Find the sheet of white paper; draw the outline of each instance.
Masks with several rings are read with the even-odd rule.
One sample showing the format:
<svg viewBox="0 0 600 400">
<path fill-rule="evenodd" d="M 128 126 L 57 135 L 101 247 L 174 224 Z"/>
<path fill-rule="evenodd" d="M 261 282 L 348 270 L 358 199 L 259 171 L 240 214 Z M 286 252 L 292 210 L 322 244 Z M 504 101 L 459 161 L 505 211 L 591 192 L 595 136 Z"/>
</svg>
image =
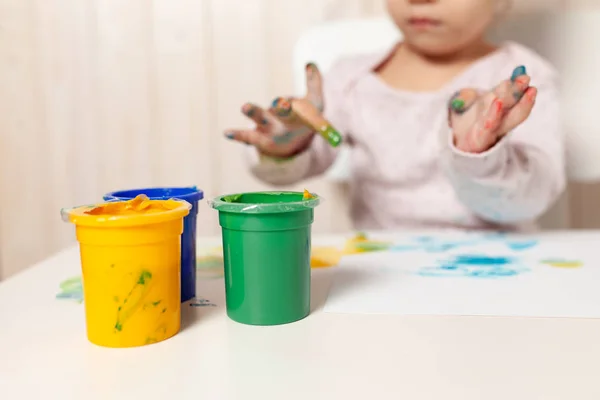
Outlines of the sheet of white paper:
<svg viewBox="0 0 600 400">
<path fill-rule="evenodd" d="M 325 307 L 325 312 L 341 313 L 419 315 L 463 315 L 600 318 L 600 234 L 556 232 L 539 234 L 534 237 L 512 236 L 489 236 L 477 234 L 452 234 L 422 237 L 400 236 L 392 238 L 395 247 L 391 251 L 366 253 L 343 257 L 337 269 Z M 545 263 L 548 259 L 582 262 L 580 267 L 562 268 Z"/>
</svg>

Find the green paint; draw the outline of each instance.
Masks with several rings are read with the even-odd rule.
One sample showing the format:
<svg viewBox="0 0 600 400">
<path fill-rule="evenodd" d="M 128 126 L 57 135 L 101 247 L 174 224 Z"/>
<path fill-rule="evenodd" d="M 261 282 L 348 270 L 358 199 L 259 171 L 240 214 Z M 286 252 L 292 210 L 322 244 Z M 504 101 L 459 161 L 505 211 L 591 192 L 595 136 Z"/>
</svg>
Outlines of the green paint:
<svg viewBox="0 0 600 400">
<path fill-rule="evenodd" d="M 224 196 L 222 199 L 223 201 L 231 203 L 238 202 L 240 199 L 242 195 L 243 194 L 236 194 L 234 195 Z"/>
<path fill-rule="evenodd" d="M 319 132 L 324 139 L 333 147 L 335 147 L 339 146 L 342 142 L 342 137 L 340 133 L 334 128 L 330 125 L 328 125 L 318 130 L 320 131 Z"/>
<path fill-rule="evenodd" d="M 155 306 L 155 307 L 161 303 L 161 300 L 159 300 L 154 302 L 153 301 L 152 305 Z"/>
<path fill-rule="evenodd" d="M 296 211 L 302 211 L 313 210 L 320 202 L 319 195 L 313 194 L 314 198 L 305 201 L 303 192 L 292 192 L 270 191 L 267 192 L 255 192 L 236 194 L 217 197 L 211 203 L 211 207 L 221 212 L 231 213 L 252 214 L 273 214 L 288 213 Z"/>
<path fill-rule="evenodd" d="M 82 280 L 80 276 L 70 278 L 60 283 L 59 286 L 60 292 L 56 294 L 56 299 L 65 300 L 72 300 L 78 303 L 83 303 L 83 291 Z"/>
<path fill-rule="evenodd" d="M 162 313 L 165 313 L 167 309 L 165 307 L 162 311 Z"/>
<path fill-rule="evenodd" d="M 137 284 L 141 285 L 145 285 L 147 280 L 152 278 L 152 274 L 148 271 L 147 270 L 143 270 L 141 273 L 139 278 Z"/>
<path fill-rule="evenodd" d="M 454 111 L 458 112 L 460 112 L 464 109 L 465 105 L 465 101 L 461 99 L 457 98 L 451 101 L 451 107 Z"/>
<path fill-rule="evenodd" d="M 142 270 L 137 281 L 127 296 L 123 301 L 123 305 L 118 307 L 117 312 L 115 328 L 119 331 L 121 331 L 123 323 L 131 317 L 141 306 L 149 290 L 149 284 L 152 278 L 152 274 L 146 270 Z M 132 299 L 131 305 L 127 308 L 123 309 L 128 302 L 129 299 Z"/>
<path fill-rule="evenodd" d="M 115 302 L 119 302 L 119 297 L 118 296 L 114 296 L 113 299 Z"/>
<path fill-rule="evenodd" d="M 197 278 L 199 279 L 218 278 L 223 277 L 224 271 L 224 267 L 223 256 L 209 256 L 197 257 L 197 262 L 196 266 L 197 274 Z"/>
<path fill-rule="evenodd" d="M 392 245 L 388 243 L 376 242 L 359 242 L 353 244 L 355 248 L 366 252 L 383 251 L 388 250 L 391 246 Z"/>
</svg>

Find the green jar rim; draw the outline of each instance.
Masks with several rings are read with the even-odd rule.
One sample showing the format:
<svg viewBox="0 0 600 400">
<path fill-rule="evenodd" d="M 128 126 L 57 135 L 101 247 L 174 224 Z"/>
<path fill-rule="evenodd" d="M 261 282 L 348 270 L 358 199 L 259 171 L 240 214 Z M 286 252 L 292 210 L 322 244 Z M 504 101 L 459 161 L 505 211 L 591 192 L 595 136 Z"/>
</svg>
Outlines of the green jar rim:
<svg viewBox="0 0 600 400">
<path fill-rule="evenodd" d="M 209 205 L 213 208 L 221 212 L 252 214 L 283 213 L 302 211 L 313 209 L 320 204 L 321 198 L 317 195 L 311 192 L 312 198 L 304 200 L 303 198 L 304 192 L 284 191 L 264 191 L 260 192 L 251 192 L 223 195 L 208 201 Z"/>
</svg>

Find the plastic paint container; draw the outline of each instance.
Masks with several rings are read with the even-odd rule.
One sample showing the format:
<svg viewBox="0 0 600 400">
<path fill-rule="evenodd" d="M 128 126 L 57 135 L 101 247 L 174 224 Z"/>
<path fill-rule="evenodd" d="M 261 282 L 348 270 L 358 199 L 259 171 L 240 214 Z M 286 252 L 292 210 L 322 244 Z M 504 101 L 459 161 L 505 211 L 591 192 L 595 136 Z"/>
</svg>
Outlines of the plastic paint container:
<svg viewBox="0 0 600 400">
<path fill-rule="evenodd" d="M 117 191 L 104 195 L 104 200 L 108 201 L 121 200 L 130 200 L 141 194 L 145 195 L 152 200 L 167 200 L 173 198 L 184 200 L 191 204 L 192 208 L 189 214 L 184 220 L 184 230 L 181 239 L 181 303 L 196 297 L 196 225 L 199 200 L 203 199 L 203 192 L 195 187 L 159 187 L 155 188 L 136 189 Z"/>
<path fill-rule="evenodd" d="M 210 202 L 211 206 L 219 211 L 219 220 L 222 230 L 227 314 L 233 320 L 244 324 L 257 325 L 275 325 L 293 322 L 306 317 L 310 311 L 310 277 L 311 227 L 313 220 L 314 209 L 320 202 L 318 195 L 305 201 L 301 192 L 257 192 L 225 196 L 221 196 Z"/>
<path fill-rule="evenodd" d="M 114 202 L 62 210 L 63 219 L 74 224 L 80 247 L 84 300 L 88 340 L 96 345 L 108 347 L 134 347 L 162 341 L 176 334 L 180 328 L 181 309 L 180 294 L 180 238 L 183 231 L 183 220 L 192 206 L 184 201 L 135 200 L 127 202 Z"/>
</svg>

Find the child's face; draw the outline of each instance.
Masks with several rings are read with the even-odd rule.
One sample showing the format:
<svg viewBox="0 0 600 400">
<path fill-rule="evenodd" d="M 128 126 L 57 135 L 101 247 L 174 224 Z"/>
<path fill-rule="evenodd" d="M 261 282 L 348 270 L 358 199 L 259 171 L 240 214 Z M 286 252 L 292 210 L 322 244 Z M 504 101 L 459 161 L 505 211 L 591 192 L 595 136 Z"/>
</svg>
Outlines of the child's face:
<svg viewBox="0 0 600 400">
<path fill-rule="evenodd" d="M 470 44 L 481 39 L 494 18 L 496 5 L 502 0 L 387 0 L 388 11 L 395 22 L 403 33 L 405 41 L 419 51 L 431 56 L 440 56 L 459 51 Z"/>
</svg>

